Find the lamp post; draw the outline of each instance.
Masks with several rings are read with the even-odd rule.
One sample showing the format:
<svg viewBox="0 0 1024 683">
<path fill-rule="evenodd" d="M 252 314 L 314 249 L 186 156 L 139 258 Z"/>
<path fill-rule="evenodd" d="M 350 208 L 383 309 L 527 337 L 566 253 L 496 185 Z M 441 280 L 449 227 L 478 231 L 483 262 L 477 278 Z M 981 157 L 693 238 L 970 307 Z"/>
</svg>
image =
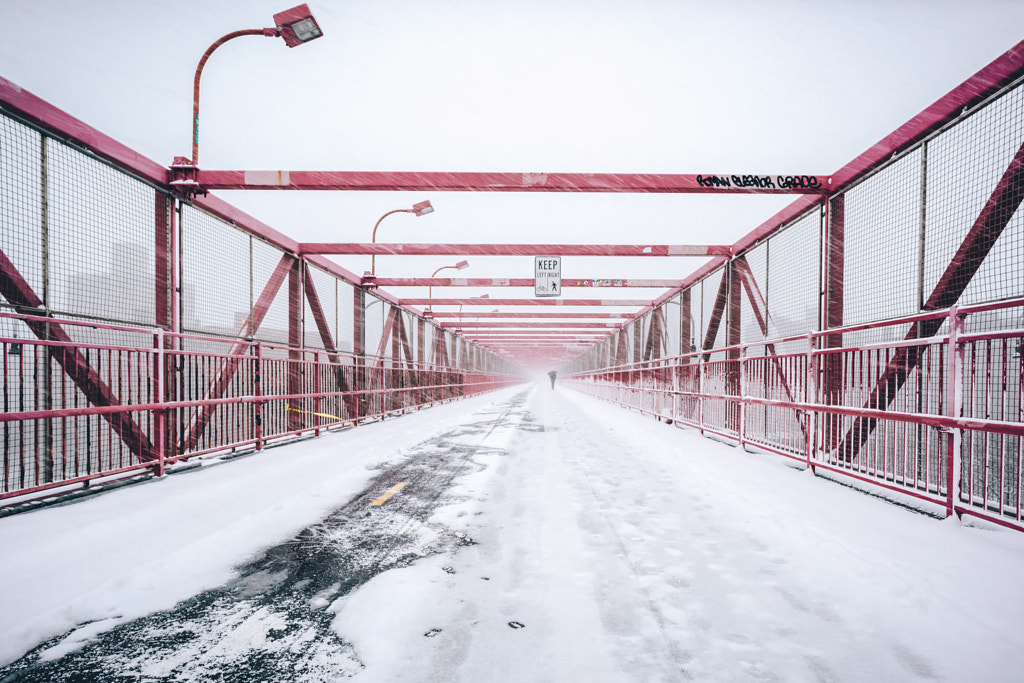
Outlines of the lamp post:
<svg viewBox="0 0 1024 683">
<path fill-rule="evenodd" d="M 387 217 L 396 213 L 412 213 L 416 216 L 422 216 L 433 212 L 434 210 L 429 200 L 425 200 L 416 204 L 410 209 L 398 209 L 387 212 L 378 220 L 374 227 L 371 242 L 375 244 L 377 230 L 382 221 Z M 375 254 L 371 256 L 371 276 L 375 276 Z"/>
<path fill-rule="evenodd" d="M 462 270 L 469 266 L 468 261 L 464 260 L 453 265 L 441 267 L 434 271 L 430 278 L 436 277 L 437 274 L 443 270 L 449 269 Z M 428 300 L 432 298 L 432 285 L 428 287 Z M 432 313 L 432 304 L 427 306 Z"/>
<path fill-rule="evenodd" d="M 323 33 L 306 4 L 303 4 L 273 15 L 274 27 L 270 28 L 240 30 L 225 35 L 211 45 L 202 56 L 196 69 L 194 80 L 192 148 L 191 167 L 198 167 L 198 133 L 200 82 L 203 68 L 211 55 L 218 47 L 235 38 L 248 35 L 261 35 L 267 37 L 282 37 L 288 47 L 294 47 L 321 37 Z M 181 166 L 187 165 L 180 158 L 175 160 L 176 165 Z"/>
</svg>

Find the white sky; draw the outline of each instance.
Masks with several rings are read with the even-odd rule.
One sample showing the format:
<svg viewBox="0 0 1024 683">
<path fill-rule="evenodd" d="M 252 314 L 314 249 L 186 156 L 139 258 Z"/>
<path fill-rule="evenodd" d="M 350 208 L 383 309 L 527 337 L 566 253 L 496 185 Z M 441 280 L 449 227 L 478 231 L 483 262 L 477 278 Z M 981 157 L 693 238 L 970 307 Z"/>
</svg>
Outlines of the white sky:
<svg viewBox="0 0 1024 683">
<path fill-rule="evenodd" d="M 1013 0 L 777 2 L 602 1 L 528 2 L 346 0 L 309 3 L 326 36 L 308 45 L 288 50 L 278 38 L 242 37 L 217 50 L 204 71 L 200 139 L 200 166 L 210 169 L 294 169 L 424 171 L 735 173 L 830 174 L 1018 42 L 1022 36 L 1024 4 Z M 264 27 L 293 0 L 192 0 L 177 2 L 6 0 L 0 4 L 0 74 L 162 164 L 190 153 L 191 82 L 197 61 L 208 45 L 228 31 Z M 373 225 L 384 212 L 430 198 L 438 211 L 428 217 L 392 216 L 379 228 L 378 241 L 731 244 L 791 201 L 785 197 L 454 193 L 224 192 L 224 198 L 299 241 L 369 241 Z M 700 259 L 576 259 L 563 263 L 563 277 L 683 277 L 701 264 Z M 532 277 L 531 258 L 474 257 L 462 277 Z M 457 257 L 378 258 L 378 276 L 426 276 Z M 357 274 L 369 268 L 369 256 L 338 260 Z M 654 298 L 660 291 L 619 290 L 627 298 Z M 465 288 L 435 291 L 434 296 L 482 294 Z M 533 296 L 529 290 L 503 290 L 490 295 Z M 402 297 L 425 296 L 425 291 L 395 290 Z"/>
</svg>

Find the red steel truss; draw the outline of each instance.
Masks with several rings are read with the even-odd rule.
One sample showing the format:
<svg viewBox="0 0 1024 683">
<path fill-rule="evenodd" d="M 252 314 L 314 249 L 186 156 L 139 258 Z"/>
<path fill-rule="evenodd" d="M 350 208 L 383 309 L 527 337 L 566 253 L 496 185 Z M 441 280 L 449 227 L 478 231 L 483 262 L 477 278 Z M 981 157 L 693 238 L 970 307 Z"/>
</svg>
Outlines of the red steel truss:
<svg viewBox="0 0 1024 683">
<path fill-rule="evenodd" d="M 851 235 L 858 231 L 856 194 L 869 180 L 1018 85 L 1024 70 L 1023 42 L 832 175 L 225 171 L 158 165 L 1 78 L 2 115 L 112 166 L 155 192 L 153 330 L 56 318 L 43 290 L 33 291 L 23 262 L 0 251 L 0 320 L 25 327 L 34 339 L 0 336 L 6 384 L 43 398 L 30 407 L 5 405 L 0 422 L 16 426 L 17 447 L 6 447 L 0 499 L 145 467 L 161 473 L 166 462 L 340 426 L 520 381 L 507 361 L 574 365 L 577 386 L 659 416 L 803 460 L 806 464 L 944 505 L 948 514 L 970 513 L 1024 529 L 1020 497 L 1024 330 L 999 318 L 998 329 L 971 329 L 969 322 L 1024 310 L 1019 292 L 970 306 L 961 301 L 1002 238 L 1009 234 L 1024 197 L 1024 140 L 1012 139 L 1017 152 L 1003 170 L 983 207 L 967 221 L 954 252 L 914 314 L 850 325 Z M 217 189 L 794 194 L 796 201 L 733 245 L 427 244 L 304 243 L 285 236 L 206 192 Z M 538 255 L 707 258 L 708 262 L 685 279 L 563 279 L 563 287 L 665 289 L 654 299 L 398 298 L 387 287 L 529 287 L 527 278 L 361 278 L 334 264 L 326 255 Z M 185 208 L 223 222 L 274 250 L 278 262 L 268 276 L 251 281 L 251 305 L 244 320 L 217 320 L 218 332 L 200 336 L 183 330 L 179 253 Z M 815 221 L 820 272 L 813 300 L 817 321 L 788 336 L 768 338 L 797 315 L 773 295 L 768 246 L 807 217 Z M 74 328 L 151 336 L 145 347 L 75 341 Z M 92 444 L 94 430 L 104 449 L 129 452 L 132 462 L 110 459 L 96 470 L 77 461 L 80 443 Z M 436 307 L 626 307 L 626 312 L 432 311 Z M 260 340 L 272 308 L 283 291 L 283 337 L 277 344 Z M 1019 252 L 1004 262 L 1008 280 L 1020 267 Z M 29 437 L 28 422 L 45 422 L 44 438 Z M 382 324 L 372 331 L 366 311 L 376 304 Z M 965 145 L 965 155 L 990 154 L 980 145 Z M 84 443 L 76 434 L 80 419 L 89 431 Z M 330 278 L 334 288 L 319 289 L 316 277 Z M 878 332 L 882 341 L 850 342 Z M 96 431 L 100 419 L 112 436 Z"/>
<path fill-rule="evenodd" d="M 557 256 L 613 256 L 636 257 L 682 257 L 729 256 L 731 247 L 723 245 L 597 245 L 575 244 L 409 244 L 387 243 L 299 243 L 300 254 L 378 255 L 426 256 L 431 255 L 473 255 L 496 256 L 519 255 L 532 256 L 538 254 Z"/>
<path fill-rule="evenodd" d="M 194 181 L 204 190 L 333 190 L 412 191 L 577 192 L 795 194 L 821 195 L 828 192 L 832 186 L 831 177 L 810 175 L 658 174 L 554 173 L 379 172 L 275 171 L 247 171 L 199 170 Z"/>
</svg>

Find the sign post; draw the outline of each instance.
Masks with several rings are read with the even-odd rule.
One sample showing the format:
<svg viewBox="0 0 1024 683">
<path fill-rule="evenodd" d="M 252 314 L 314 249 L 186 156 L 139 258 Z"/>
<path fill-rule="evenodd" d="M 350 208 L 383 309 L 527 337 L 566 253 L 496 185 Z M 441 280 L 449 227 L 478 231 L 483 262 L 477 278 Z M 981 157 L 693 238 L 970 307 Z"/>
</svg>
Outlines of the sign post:
<svg viewBox="0 0 1024 683">
<path fill-rule="evenodd" d="M 561 256 L 535 256 L 535 297 L 557 297 L 561 295 Z"/>
</svg>

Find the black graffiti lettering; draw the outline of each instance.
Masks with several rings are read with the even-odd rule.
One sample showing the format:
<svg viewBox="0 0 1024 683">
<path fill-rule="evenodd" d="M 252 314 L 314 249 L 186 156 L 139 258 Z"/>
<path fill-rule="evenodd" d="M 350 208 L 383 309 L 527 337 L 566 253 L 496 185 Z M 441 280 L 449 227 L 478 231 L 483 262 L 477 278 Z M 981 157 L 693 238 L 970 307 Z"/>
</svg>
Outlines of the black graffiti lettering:
<svg viewBox="0 0 1024 683">
<path fill-rule="evenodd" d="M 770 176 L 744 175 L 742 176 L 732 175 L 732 183 L 737 187 L 775 188 L 776 187 Z"/>
<path fill-rule="evenodd" d="M 707 176 L 699 175 L 696 178 L 697 183 L 702 187 L 731 187 L 730 180 L 726 177 L 714 175 Z"/>
<path fill-rule="evenodd" d="M 778 176 L 777 180 L 779 188 L 786 189 L 819 189 L 821 185 L 819 180 L 816 176 L 800 175 L 794 176 Z"/>
</svg>

